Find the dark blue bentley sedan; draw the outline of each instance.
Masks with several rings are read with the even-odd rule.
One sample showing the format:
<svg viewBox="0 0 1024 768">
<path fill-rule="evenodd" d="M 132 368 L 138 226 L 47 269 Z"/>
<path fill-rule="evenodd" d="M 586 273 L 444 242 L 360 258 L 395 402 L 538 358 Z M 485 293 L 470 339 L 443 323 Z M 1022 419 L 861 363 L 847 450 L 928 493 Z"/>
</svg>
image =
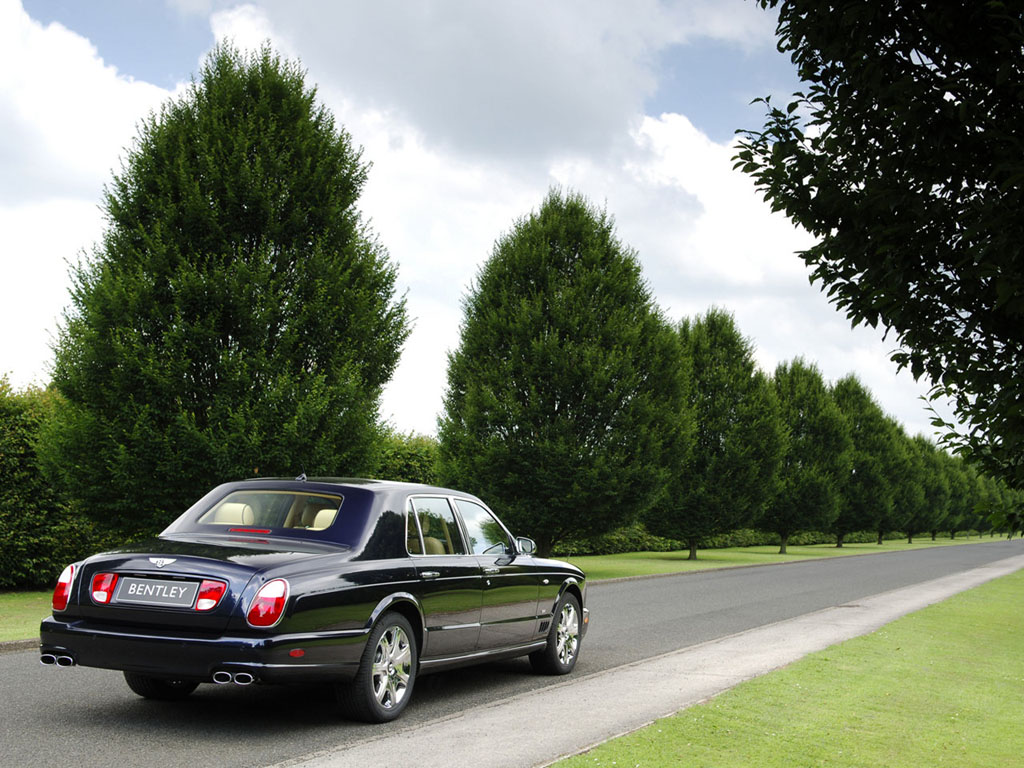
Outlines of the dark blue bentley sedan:
<svg viewBox="0 0 1024 768">
<path fill-rule="evenodd" d="M 300 478 L 251 480 L 220 485 L 191 507 L 155 539 L 99 554 L 65 568 L 54 591 L 52 616 L 41 623 L 41 663 L 63 667 L 78 665 L 120 670 L 134 693 L 153 699 L 177 699 L 189 695 L 200 683 L 235 684 L 327 681 L 335 685 L 342 712 L 355 719 L 381 723 L 397 717 L 408 703 L 418 674 L 496 659 L 527 655 L 536 671 L 565 675 L 573 670 L 588 623 L 585 574 L 568 563 L 536 557 L 531 539 L 513 537 L 488 507 L 476 496 L 445 488 L 374 480 Z"/>
</svg>

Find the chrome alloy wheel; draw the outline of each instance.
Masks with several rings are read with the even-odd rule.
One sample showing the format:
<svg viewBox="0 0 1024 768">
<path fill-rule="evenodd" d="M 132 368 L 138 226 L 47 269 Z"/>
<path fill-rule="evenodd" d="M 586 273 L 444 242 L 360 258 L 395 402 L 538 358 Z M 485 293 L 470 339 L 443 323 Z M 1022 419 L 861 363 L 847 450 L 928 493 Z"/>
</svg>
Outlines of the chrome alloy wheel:
<svg viewBox="0 0 1024 768">
<path fill-rule="evenodd" d="M 412 664 L 412 654 L 409 638 L 400 626 L 391 626 L 381 635 L 375 650 L 372 667 L 372 685 L 375 698 L 384 709 L 390 709 L 400 704 L 405 696 L 408 689 Z"/>
<path fill-rule="evenodd" d="M 562 606 L 556 631 L 556 654 L 559 662 L 563 665 L 568 665 L 576 655 L 579 644 L 579 615 L 574 603 L 568 602 Z"/>
</svg>

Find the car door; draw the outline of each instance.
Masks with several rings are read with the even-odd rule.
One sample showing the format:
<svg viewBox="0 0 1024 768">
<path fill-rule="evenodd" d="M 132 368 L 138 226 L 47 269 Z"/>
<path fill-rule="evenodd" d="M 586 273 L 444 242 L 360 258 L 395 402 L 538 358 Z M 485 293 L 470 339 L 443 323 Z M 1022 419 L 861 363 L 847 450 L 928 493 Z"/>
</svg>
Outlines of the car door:
<svg viewBox="0 0 1024 768">
<path fill-rule="evenodd" d="M 537 610 L 541 578 L 535 571 L 532 557 L 515 554 L 509 533 L 488 509 L 475 501 L 457 498 L 455 503 L 466 530 L 468 547 L 478 560 L 483 576 L 483 591 L 478 648 L 482 650 L 512 646 L 528 642 L 534 638 L 537 624 Z"/>
<path fill-rule="evenodd" d="M 483 578 L 480 564 L 467 547 L 449 500 L 442 496 L 412 496 L 407 503 L 407 546 L 414 563 L 420 583 L 420 600 L 426 631 L 423 658 L 443 658 L 473 652 L 477 646 L 480 628 Z"/>
</svg>

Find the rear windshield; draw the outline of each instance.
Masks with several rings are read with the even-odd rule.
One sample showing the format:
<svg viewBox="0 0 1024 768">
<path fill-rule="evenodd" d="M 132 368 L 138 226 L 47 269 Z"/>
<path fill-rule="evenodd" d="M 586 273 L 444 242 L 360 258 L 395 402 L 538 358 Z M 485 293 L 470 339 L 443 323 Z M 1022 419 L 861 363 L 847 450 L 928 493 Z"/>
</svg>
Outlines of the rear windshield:
<svg viewBox="0 0 1024 768">
<path fill-rule="evenodd" d="M 250 533 L 254 534 L 293 533 L 303 531 L 319 532 L 329 529 L 338 518 L 344 497 L 335 494 L 276 490 L 247 489 L 233 491 L 200 515 L 191 528 L 197 532 Z"/>
</svg>

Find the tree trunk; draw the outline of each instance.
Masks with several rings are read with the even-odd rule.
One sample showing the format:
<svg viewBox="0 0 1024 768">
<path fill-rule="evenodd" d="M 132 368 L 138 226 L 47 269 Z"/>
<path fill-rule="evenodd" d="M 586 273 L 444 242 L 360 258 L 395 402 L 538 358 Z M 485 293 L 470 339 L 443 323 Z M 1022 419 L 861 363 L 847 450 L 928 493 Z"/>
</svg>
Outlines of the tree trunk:
<svg viewBox="0 0 1024 768">
<path fill-rule="evenodd" d="M 687 543 L 688 543 L 689 547 L 689 551 L 688 560 L 697 560 L 697 549 L 698 539 L 689 539 Z"/>
<path fill-rule="evenodd" d="M 535 540 L 537 547 L 537 556 L 543 558 L 547 558 L 551 557 L 551 551 L 553 544 L 550 537 L 540 537 Z"/>
<path fill-rule="evenodd" d="M 836 547 L 838 548 L 842 548 L 843 544 L 844 534 L 840 533 L 837 536 Z"/>
<path fill-rule="evenodd" d="M 884 535 L 883 531 L 878 531 L 878 534 L 877 545 L 882 545 L 884 541 Z"/>
<path fill-rule="evenodd" d="M 787 554 L 788 534 L 780 536 L 780 549 L 778 554 L 783 555 Z"/>
<path fill-rule="evenodd" d="M 955 530 L 954 530 L 950 532 L 950 538 L 951 540 L 955 540 L 956 532 Z"/>
<path fill-rule="evenodd" d="M 932 532 L 931 530 L 931 539 L 933 542 L 936 541 L 937 535 L 937 531 L 933 530 Z"/>
<path fill-rule="evenodd" d="M 913 535 L 912 533 L 908 533 L 908 544 L 912 544 L 913 542 Z"/>
</svg>

